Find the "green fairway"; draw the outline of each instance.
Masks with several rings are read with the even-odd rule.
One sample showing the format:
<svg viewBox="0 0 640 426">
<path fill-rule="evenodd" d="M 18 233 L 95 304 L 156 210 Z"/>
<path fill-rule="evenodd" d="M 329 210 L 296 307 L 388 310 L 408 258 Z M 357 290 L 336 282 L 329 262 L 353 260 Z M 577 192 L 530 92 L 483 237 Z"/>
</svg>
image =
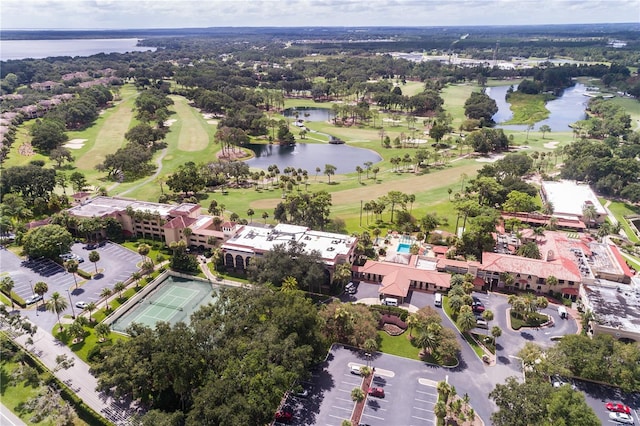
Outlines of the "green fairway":
<svg viewBox="0 0 640 426">
<path fill-rule="evenodd" d="M 132 125 L 133 119 L 133 111 L 132 111 L 137 93 L 132 86 L 124 86 L 121 91 L 122 101 L 116 103 L 114 107 L 105 111 L 98 119 L 94 125 L 85 130 L 78 132 L 69 132 L 69 136 L 71 140 L 77 139 L 86 140 L 85 144 L 80 150 L 72 150 L 76 156 L 76 165 L 80 171 L 86 173 L 94 171 L 96 165 L 102 163 L 107 155 L 116 152 L 118 148 L 122 147 L 125 142 L 124 135 Z"/>
<path fill-rule="evenodd" d="M 188 105 L 188 100 L 181 96 L 172 96 L 170 97 L 174 102 L 173 108 L 176 113 L 181 125 L 178 140 L 178 144 L 177 148 L 182 151 L 192 152 L 204 150 L 209 144 L 209 136 L 206 127 L 210 126 L 198 111 Z"/>
<path fill-rule="evenodd" d="M 625 232 L 629 240 L 635 243 L 640 242 L 640 240 L 630 227 L 625 218 L 627 216 L 636 214 L 640 214 L 640 208 L 623 202 L 611 201 L 607 207 L 616 218 Z M 600 202 L 606 206 L 607 200 L 601 197 Z"/>
</svg>

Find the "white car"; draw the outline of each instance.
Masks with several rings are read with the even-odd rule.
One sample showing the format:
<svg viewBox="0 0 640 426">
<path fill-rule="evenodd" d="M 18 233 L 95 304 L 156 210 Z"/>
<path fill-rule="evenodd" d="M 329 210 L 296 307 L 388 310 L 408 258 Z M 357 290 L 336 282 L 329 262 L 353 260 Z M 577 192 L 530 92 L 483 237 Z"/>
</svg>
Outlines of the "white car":
<svg viewBox="0 0 640 426">
<path fill-rule="evenodd" d="M 77 308 L 84 309 L 88 306 L 88 303 L 83 301 L 77 301 L 75 305 Z"/>
<path fill-rule="evenodd" d="M 624 413 L 615 412 L 611 412 L 610 414 L 609 412 L 609 419 L 613 420 L 619 423 L 630 424 L 634 424 L 634 421 L 632 416 Z"/>
<path fill-rule="evenodd" d="M 25 300 L 25 304 L 28 305 L 41 301 L 44 298 L 40 295 L 33 295 Z"/>
</svg>

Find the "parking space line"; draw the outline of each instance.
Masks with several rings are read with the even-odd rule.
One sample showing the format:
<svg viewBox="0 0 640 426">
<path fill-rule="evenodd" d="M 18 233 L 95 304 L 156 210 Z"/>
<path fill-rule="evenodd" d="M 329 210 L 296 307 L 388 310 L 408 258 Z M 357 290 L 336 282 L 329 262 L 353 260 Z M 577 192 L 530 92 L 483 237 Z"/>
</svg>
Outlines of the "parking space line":
<svg viewBox="0 0 640 426">
<path fill-rule="evenodd" d="M 437 394 L 429 393 L 430 392 L 416 390 L 416 393 L 424 394 L 432 396 L 436 395 Z"/>
<path fill-rule="evenodd" d="M 347 399 L 336 397 L 335 399 L 337 400 L 349 402 L 353 403 L 353 401 L 349 399 Z"/>
<path fill-rule="evenodd" d="M 428 403 L 435 403 L 435 401 L 425 400 L 420 399 L 416 398 L 413 399 L 416 401 Z"/>
<path fill-rule="evenodd" d="M 377 416 L 376 416 L 369 414 L 363 413 L 362 416 L 365 416 L 381 420 L 384 420 L 384 418 Z"/>
<path fill-rule="evenodd" d="M 412 416 L 410 417 L 415 418 L 421 420 L 427 421 L 431 423 L 434 423 L 434 420 L 432 419 L 423 418 L 416 416 Z"/>
<path fill-rule="evenodd" d="M 415 407 L 412 408 L 422 411 L 426 411 L 428 412 L 433 413 L 433 410 L 426 409 L 413 406 Z"/>
<path fill-rule="evenodd" d="M 339 410 L 351 411 L 349 412 L 353 411 L 353 407 L 349 408 L 346 408 L 337 406 L 333 405 L 335 406 L 332 406 L 332 408 L 341 409 Z"/>
</svg>

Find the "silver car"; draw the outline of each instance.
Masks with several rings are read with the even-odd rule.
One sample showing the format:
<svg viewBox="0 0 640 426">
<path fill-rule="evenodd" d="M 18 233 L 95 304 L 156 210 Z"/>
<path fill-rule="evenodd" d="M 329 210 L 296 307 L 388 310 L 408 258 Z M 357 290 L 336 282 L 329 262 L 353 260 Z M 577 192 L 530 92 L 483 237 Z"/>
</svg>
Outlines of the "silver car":
<svg viewBox="0 0 640 426">
<path fill-rule="evenodd" d="M 613 420 L 619 423 L 628 424 L 634 424 L 634 421 L 632 416 L 624 413 L 612 412 L 613 413 L 609 413 L 609 419 Z"/>
</svg>

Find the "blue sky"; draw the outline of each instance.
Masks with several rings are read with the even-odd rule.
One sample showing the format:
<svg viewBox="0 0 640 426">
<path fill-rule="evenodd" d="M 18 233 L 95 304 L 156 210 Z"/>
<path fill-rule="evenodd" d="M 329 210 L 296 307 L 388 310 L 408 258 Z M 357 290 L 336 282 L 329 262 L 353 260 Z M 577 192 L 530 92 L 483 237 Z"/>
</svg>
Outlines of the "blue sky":
<svg viewBox="0 0 640 426">
<path fill-rule="evenodd" d="M 98 29 L 207 27 L 230 26 L 444 26 L 467 25 L 515 25 L 640 22 L 640 0 L 266 0 L 18 0 L 1 0 L 0 5 L 0 24 L 3 29 Z"/>
</svg>

